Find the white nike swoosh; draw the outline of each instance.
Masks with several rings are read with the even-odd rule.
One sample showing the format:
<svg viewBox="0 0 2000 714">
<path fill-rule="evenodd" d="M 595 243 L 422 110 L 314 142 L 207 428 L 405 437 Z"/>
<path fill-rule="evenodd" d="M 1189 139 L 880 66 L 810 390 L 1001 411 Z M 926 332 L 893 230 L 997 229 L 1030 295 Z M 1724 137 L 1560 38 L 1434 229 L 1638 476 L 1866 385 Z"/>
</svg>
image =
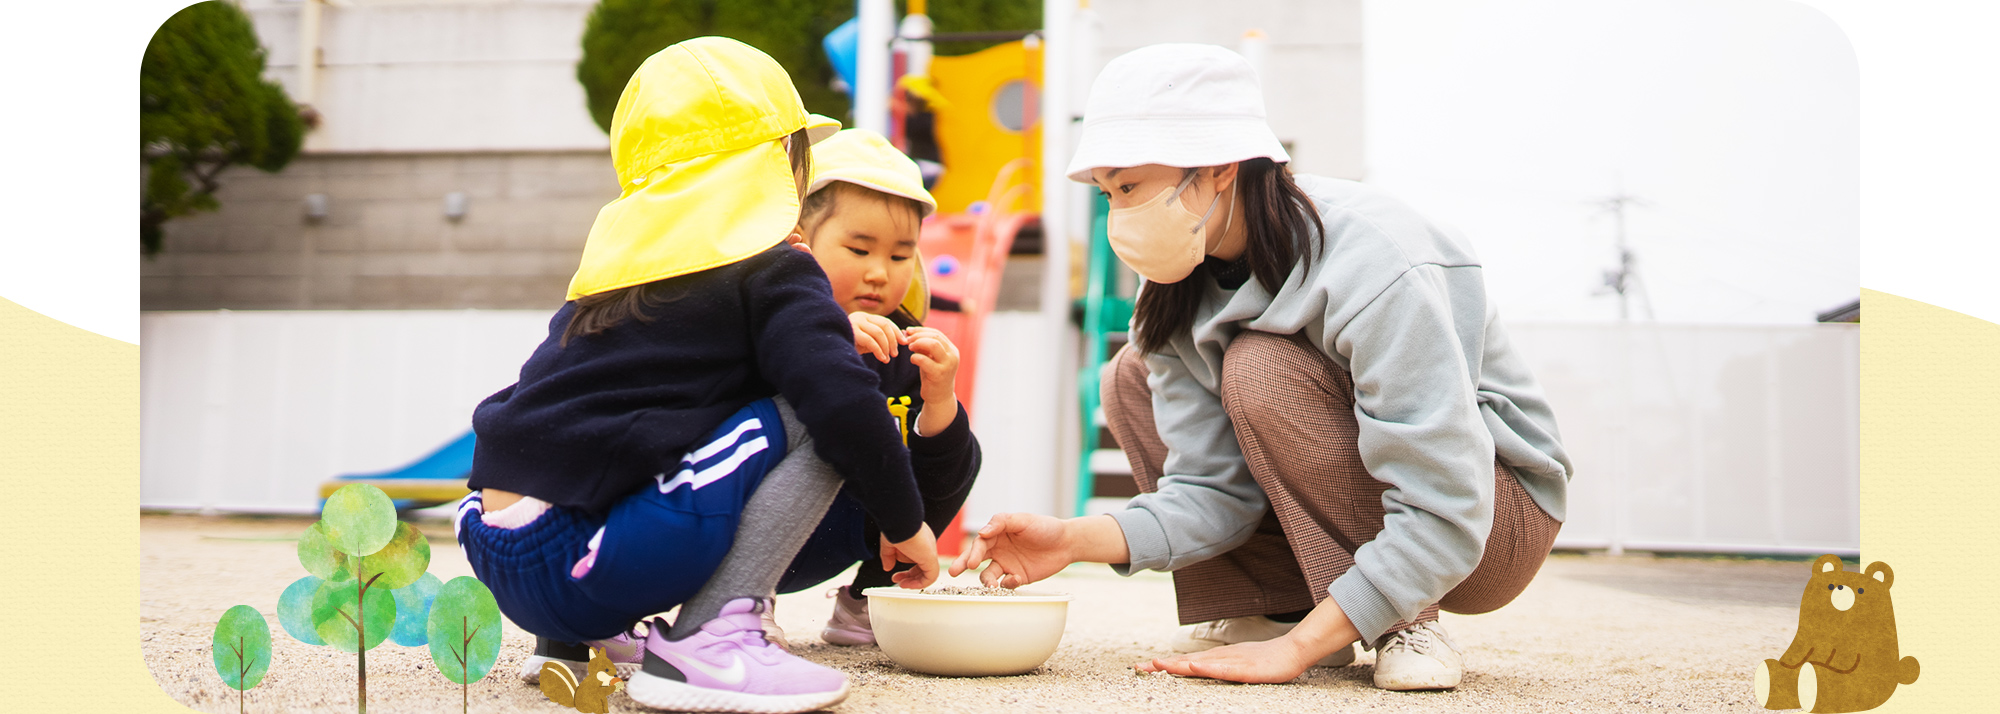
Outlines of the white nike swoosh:
<svg viewBox="0 0 2000 714">
<path fill-rule="evenodd" d="M 724 684 L 734 686 L 742 683 L 745 679 L 746 669 L 739 655 L 732 653 L 730 664 L 727 668 L 718 668 L 695 658 L 678 653 L 674 653 L 677 659 L 710 677 Z"/>
</svg>

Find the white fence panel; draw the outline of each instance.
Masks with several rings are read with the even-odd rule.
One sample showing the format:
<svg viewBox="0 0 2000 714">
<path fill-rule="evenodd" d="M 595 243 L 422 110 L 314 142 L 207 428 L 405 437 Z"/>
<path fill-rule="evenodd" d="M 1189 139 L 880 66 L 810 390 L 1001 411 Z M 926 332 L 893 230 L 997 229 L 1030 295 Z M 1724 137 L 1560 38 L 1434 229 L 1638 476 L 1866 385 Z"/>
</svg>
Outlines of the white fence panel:
<svg viewBox="0 0 2000 714">
<path fill-rule="evenodd" d="M 339 474 L 396 469 L 468 431 L 471 411 L 480 400 L 516 380 L 520 366 L 546 333 L 547 311 L 275 311 L 159 312 L 142 314 L 142 507 L 300 513 L 317 508 L 317 484 Z"/>
<path fill-rule="evenodd" d="M 1724 552 L 1854 553 L 1858 551 L 1858 326 L 1699 326 L 1514 324 L 1512 336 L 1549 394 L 1576 470 L 1559 547 Z M 544 336 L 549 315 L 542 311 L 150 312 L 142 315 L 142 505 L 146 507 L 287 512 L 315 508 L 317 483 L 331 476 L 399 467 L 463 434 L 477 401 L 515 380 L 520 364 Z M 1007 509 L 1035 510 L 1060 485 L 1055 477 L 1009 461 L 1010 445 L 1050 427 L 1009 419 L 1006 361 L 988 358 L 978 422 L 989 455 L 971 517 Z"/>
<path fill-rule="evenodd" d="M 1559 547 L 1713 552 L 1858 553 L 1858 326 L 1513 325 L 1511 331 L 1549 395 L 1576 470 Z"/>
</svg>

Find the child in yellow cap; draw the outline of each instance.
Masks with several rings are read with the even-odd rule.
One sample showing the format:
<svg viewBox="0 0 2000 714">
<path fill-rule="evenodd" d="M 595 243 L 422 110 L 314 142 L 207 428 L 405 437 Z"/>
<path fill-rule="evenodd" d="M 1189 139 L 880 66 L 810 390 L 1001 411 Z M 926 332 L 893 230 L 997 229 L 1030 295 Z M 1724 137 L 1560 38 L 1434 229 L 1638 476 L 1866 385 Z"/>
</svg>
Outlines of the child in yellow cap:
<svg viewBox="0 0 2000 714">
<path fill-rule="evenodd" d="M 514 384 L 483 401 L 472 416 L 477 440 L 468 496 L 457 518 L 459 540 L 476 575 L 491 589 L 502 612 L 538 639 L 522 678 L 538 680 L 543 667 L 571 666 L 580 676 L 590 648 L 600 648 L 633 675 L 625 691 L 640 704 L 674 711 L 803 712 L 830 706 L 847 696 L 846 676 L 787 653 L 770 641 L 759 622 L 773 588 L 814 528 L 800 513 L 826 513 L 842 485 L 884 532 L 883 558 L 916 563 L 893 581 L 920 589 L 937 577 L 935 545 L 898 425 L 882 402 L 877 377 L 856 354 L 852 327 L 813 258 L 789 247 L 809 172 L 811 138 L 838 125 L 809 117 L 785 71 L 767 55 L 732 39 L 699 38 L 666 48 L 641 64 L 613 112 L 611 148 L 623 192 L 597 216 L 565 303 Z M 681 613 L 672 627 L 656 616 L 642 639 L 635 623 L 677 606 Z"/>
<path fill-rule="evenodd" d="M 917 245 L 921 221 L 936 209 L 936 202 L 923 187 L 920 168 L 878 133 L 850 128 L 812 146 L 812 181 L 800 215 L 803 244 L 829 277 L 834 298 L 852 322 L 855 350 L 879 377 L 881 393 L 904 418 L 911 463 L 922 496 L 925 522 L 936 533 L 947 527 L 966 499 L 982 461 L 979 446 L 969 428 L 969 416 L 955 397 L 958 349 L 940 330 L 920 325 L 928 302 Z M 792 592 L 819 584 L 859 562 L 863 563 L 851 584 L 837 589 L 835 611 L 821 635 L 824 642 L 845 646 L 874 644 L 864 589 L 894 584 L 890 572 L 872 566 L 880 529 L 850 492 L 841 494 L 780 582 L 777 592 Z"/>
</svg>

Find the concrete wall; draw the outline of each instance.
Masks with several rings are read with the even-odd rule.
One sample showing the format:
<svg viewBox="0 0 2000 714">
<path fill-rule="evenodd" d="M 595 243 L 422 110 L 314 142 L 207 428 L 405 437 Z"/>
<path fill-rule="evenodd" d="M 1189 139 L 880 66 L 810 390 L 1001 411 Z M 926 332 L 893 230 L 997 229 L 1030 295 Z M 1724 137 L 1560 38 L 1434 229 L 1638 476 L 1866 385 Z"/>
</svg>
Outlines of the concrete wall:
<svg viewBox="0 0 2000 714">
<path fill-rule="evenodd" d="M 299 76 L 301 2 L 258 1 L 244 3 L 268 52 L 267 75 L 283 84 L 296 101 L 311 105 L 323 116 L 320 128 L 307 136 L 306 152 L 550 150 L 604 149 L 608 139 L 589 117 L 581 85 L 574 79 L 585 21 L 594 3 L 587 0 L 529 0 L 469 2 L 370 2 L 321 6 L 317 91 L 305 96 Z"/>
<path fill-rule="evenodd" d="M 141 305 L 145 310 L 245 309 L 555 308 L 561 304 L 595 213 L 619 194 L 608 154 L 591 152 L 487 152 L 456 154 L 318 154 L 301 156 L 278 175 L 237 167 L 222 177 L 221 210 L 169 221 L 161 254 L 141 261 Z M 455 191 L 467 195 L 467 214 L 455 223 L 444 216 L 445 196 Z M 327 217 L 314 223 L 306 218 L 305 200 L 310 193 L 327 196 Z"/>
<path fill-rule="evenodd" d="M 1290 143 L 1294 170 L 1357 180 L 1364 177 L 1365 165 L 1362 150 L 1362 0 L 1236 0 L 1219 4 L 1210 0 L 1093 0 L 1090 4 L 1100 21 L 1095 66 L 1080 69 L 1080 77 L 1094 78 L 1103 64 L 1125 52 L 1155 43 L 1188 42 L 1216 44 L 1236 51 L 1246 30 L 1261 30 L 1268 38 L 1268 50 L 1261 76 L 1269 122 L 1281 140 Z M 1076 110 L 1082 112 L 1081 98 L 1088 89 L 1087 80 L 1079 89 Z"/>
</svg>

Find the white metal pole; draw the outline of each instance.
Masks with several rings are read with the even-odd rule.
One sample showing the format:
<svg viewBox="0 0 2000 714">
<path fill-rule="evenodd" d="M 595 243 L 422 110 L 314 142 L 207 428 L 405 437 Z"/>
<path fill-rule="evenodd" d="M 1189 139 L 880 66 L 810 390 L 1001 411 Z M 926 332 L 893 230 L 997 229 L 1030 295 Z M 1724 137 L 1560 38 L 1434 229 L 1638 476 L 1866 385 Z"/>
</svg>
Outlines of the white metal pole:
<svg viewBox="0 0 2000 714">
<path fill-rule="evenodd" d="M 916 11 L 916 5 L 912 4 L 913 11 L 902 19 L 898 27 L 896 43 L 905 52 L 905 64 L 904 73 L 909 76 L 927 76 L 933 50 L 933 46 L 929 39 L 933 31 L 933 26 L 928 16 Z"/>
<path fill-rule="evenodd" d="M 1251 29 L 1244 33 L 1239 42 L 1239 53 L 1248 61 L 1257 77 L 1261 87 L 1269 83 L 1265 74 L 1269 43 L 1267 37 L 1261 29 Z"/>
<path fill-rule="evenodd" d="M 312 106 L 316 101 L 320 38 L 320 26 L 322 6 L 320 0 L 305 0 L 300 9 L 297 69 L 296 103 Z"/>
<path fill-rule="evenodd" d="M 889 44 L 894 34 L 894 8 L 891 0 L 858 0 L 858 46 L 856 68 L 856 84 L 853 109 L 855 127 L 871 130 L 886 136 L 890 133 L 889 101 L 891 62 Z"/>
<path fill-rule="evenodd" d="M 1102 28 L 1098 15 L 1085 0 L 1076 11 L 1066 31 L 1068 39 L 1065 43 L 1067 47 L 1069 88 L 1068 99 L 1073 115 L 1079 113 L 1086 103 L 1090 86 L 1102 64 L 1100 53 Z"/>
<path fill-rule="evenodd" d="M 1064 415 L 1075 410 L 1076 363 L 1070 326 L 1070 197 L 1075 186 L 1063 175 L 1071 153 L 1070 129 L 1072 118 L 1070 83 L 1072 39 L 1070 29 L 1079 0 L 1044 0 L 1043 71 L 1041 94 L 1041 171 L 1043 246 L 1041 314 L 1047 349 L 1040 351 L 1055 389 L 1048 390 L 1047 419 L 1042 421 L 1052 427 L 1050 454 L 1057 492 L 1050 506 L 1057 513 L 1073 513 L 1076 505 L 1069 503 L 1078 457 L 1069 446 L 1078 440 L 1067 437 L 1078 429 L 1079 419 Z"/>
</svg>

